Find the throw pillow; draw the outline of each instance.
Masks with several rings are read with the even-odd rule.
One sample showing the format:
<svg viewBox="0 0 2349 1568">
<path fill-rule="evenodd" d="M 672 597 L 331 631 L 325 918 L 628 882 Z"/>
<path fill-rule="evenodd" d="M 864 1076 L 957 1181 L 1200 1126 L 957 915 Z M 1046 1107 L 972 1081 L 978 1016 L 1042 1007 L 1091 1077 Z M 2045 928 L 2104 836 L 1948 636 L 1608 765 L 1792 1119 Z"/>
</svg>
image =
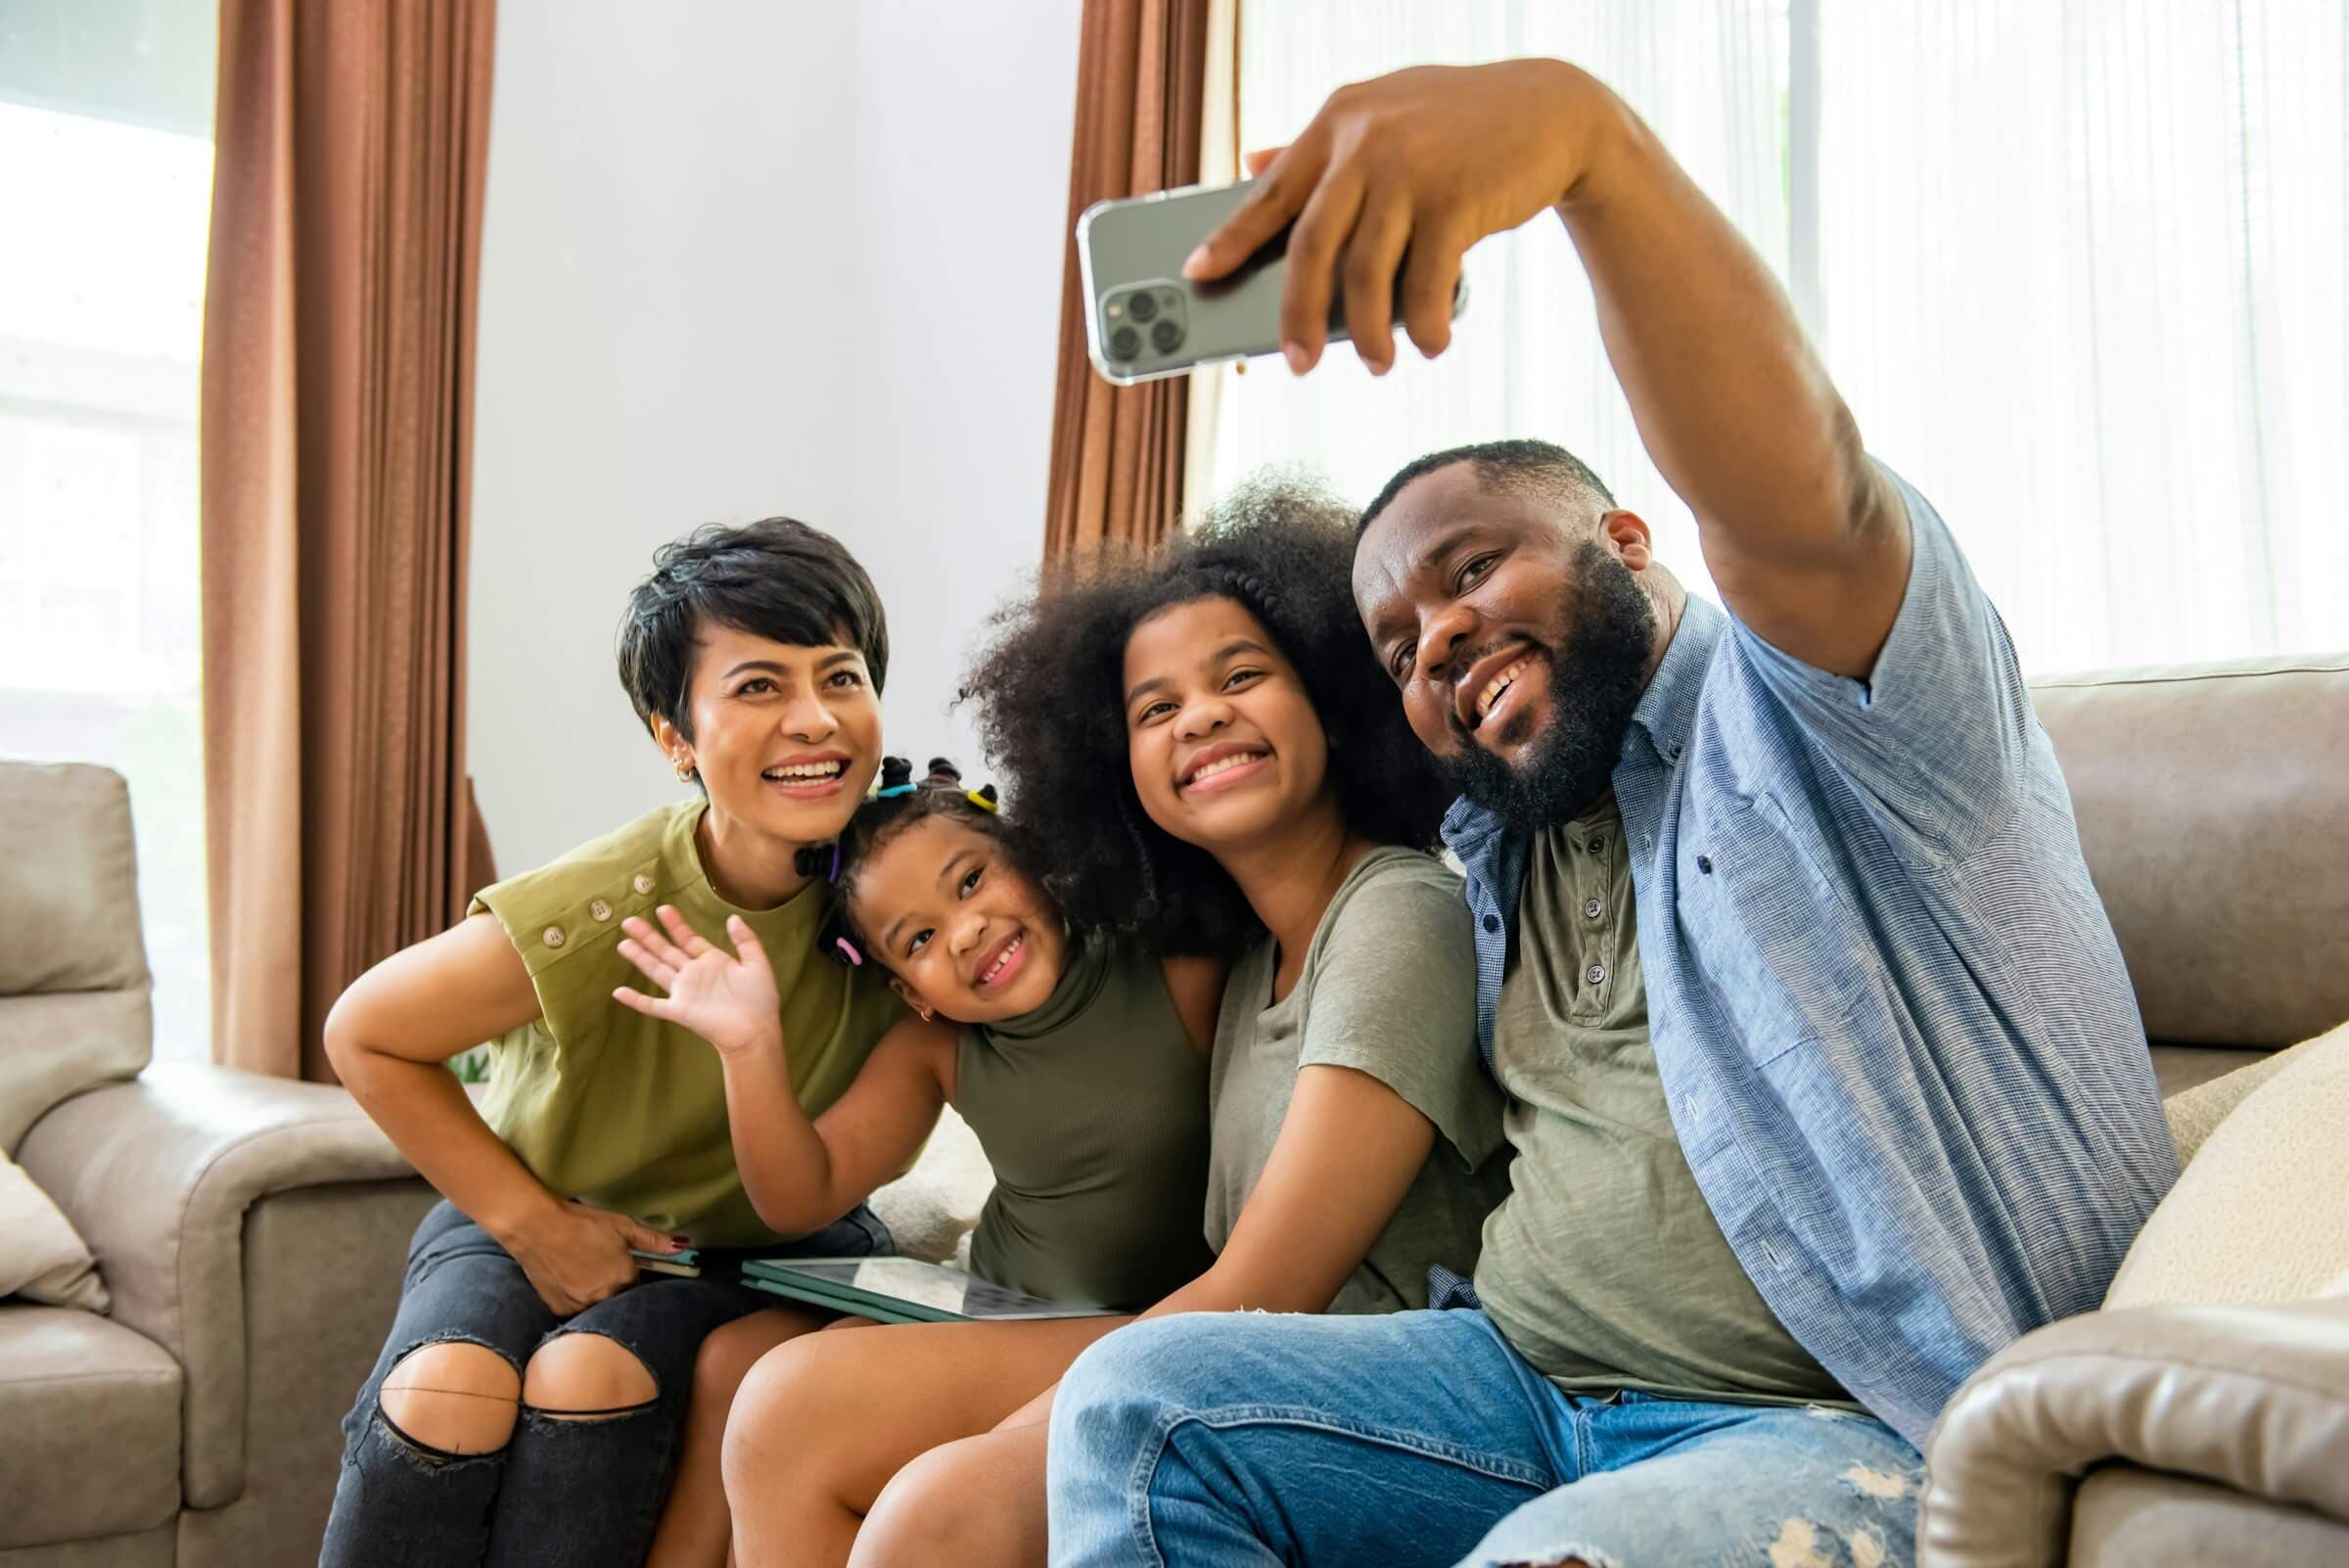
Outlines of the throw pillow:
<svg viewBox="0 0 2349 1568">
<path fill-rule="evenodd" d="M 59 1208 L 16 1162 L 0 1155 L 0 1297 L 22 1296 L 29 1301 L 105 1313 L 110 1301 L 89 1250 Z"/>
<path fill-rule="evenodd" d="M 2298 1301 L 2322 1294 L 2349 1270 L 2349 1025 L 2295 1048 L 2204 1138 L 2179 1181 L 2149 1218 L 2117 1272 L 2104 1304 L 2108 1308 L 2168 1305 L 2245 1305 Z M 2202 1087 L 2217 1090 L 2228 1078 Z"/>
</svg>

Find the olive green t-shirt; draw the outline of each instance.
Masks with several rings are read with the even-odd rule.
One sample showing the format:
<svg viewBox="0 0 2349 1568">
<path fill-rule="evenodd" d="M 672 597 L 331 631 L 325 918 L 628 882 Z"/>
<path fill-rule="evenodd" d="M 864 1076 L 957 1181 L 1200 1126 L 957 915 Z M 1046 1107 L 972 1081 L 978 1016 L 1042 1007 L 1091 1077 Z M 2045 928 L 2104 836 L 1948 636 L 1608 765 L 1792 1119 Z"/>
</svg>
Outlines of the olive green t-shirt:
<svg viewBox="0 0 2349 1568">
<path fill-rule="evenodd" d="M 1509 1194 L 1488 1221 L 1474 1285 L 1486 1312 L 1516 1351 L 1560 1387 L 1618 1387 L 1705 1399 L 1840 1403 L 1846 1396 L 1771 1314 L 1719 1230 L 1678 1142 L 1656 1068 L 1637 945 L 1632 866 L 1612 803 L 1571 823 L 1540 834 L 1531 846 L 1495 1023 L 1494 1067 L 1509 1096 L 1503 1127 L 1516 1152 Z"/>
<path fill-rule="evenodd" d="M 973 1234 L 972 1267 L 984 1278 L 1058 1301 L 1138 1312 L 1205 1271 L 1213 1261 L 1200 1225 L 1207 1171 L 1207 1060 L 1185 1031 L 1158 960 L 1132 944 L 1096 937 L 1071 943 L 1065 971 L 1048 1001 L 1028 1015 L 960 1032 L 954 1103 L 977 1137 L 996 1177 Z"/>
<path fill-rule="evenodd" d="M 491 1128 L 549 1189 L 714 1248 L 760 1245 L 778 1239 L 758 1218 L 742 1185 L 732 1149 L 719 1061 L 714 1048 L 688 1030 L 624 1008 L 611 994 L 620 985 L 649 991 L 650 983 L 618 951 L 621 920 L 671 903 L 707 938 L 723 943 L 726 916 L 740 913 L 758 935 L 776 974 L 790 1079 L 810 1117 L 837 1100 L 902 1007 L 876 967 L 846 967 L 818 953 L 815 940 L 827 912 L 828 887 L 813 883 L 775 909 L 737 909 L 717 896 L 701 864 L 695 834 L 708 803 L 698 799 L 657 810 L 538 869 L 505 880 L 478 895 L 469 912 L 486 909 L 497 918 L 529 969 L 543 1014 L 491 1043 L 489 1081 L 481 1110 Z"/>
<path fill-rule="evenodd" d="M 1499 1149 L 1501 1098 L 1481 1066 L 1475 1043 L 1475 960 L 1470 920 L 1458 876 L 1423 853 L 1386 846 L 1363 855 L 1337 890 L 1315 930 L 1295 988 L 1277 1002 L 1271 996 L 1279 954 L 1267 936 L 1235 962 L 1222 998 L 1210 1076 L 1211 1159 L 1206 1217 L 1208 1241 L 1220 1251 L 1227 1241 L 1280 1132 L 1300 1068 L 1323 1064 L 1355 1069 L 1380 1081 L 1429 1119 L 1438 1141 L 1391 1220 L 1327 1311 L 1359 1314 L 1427 1306 L 1427 1269 L 1438 1263 L 1464 1276 L 1475 1264 L 1484 1218 L 1507 1185 Z"/>
</svg>

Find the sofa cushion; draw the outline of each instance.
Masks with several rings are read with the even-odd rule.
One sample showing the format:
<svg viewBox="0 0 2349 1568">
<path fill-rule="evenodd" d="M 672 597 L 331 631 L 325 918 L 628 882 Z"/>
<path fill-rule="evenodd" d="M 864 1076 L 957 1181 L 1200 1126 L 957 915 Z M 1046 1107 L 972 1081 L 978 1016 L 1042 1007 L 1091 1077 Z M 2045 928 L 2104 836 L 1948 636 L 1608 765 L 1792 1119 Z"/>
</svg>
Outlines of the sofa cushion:
<svg viewBox="0 0 2349 1568">
<path fill-rule="evenodd" d="M 22 1296 L 34 1303 L 76 1308 L 103 1313 L 108 1309 L 107 1295 L 89 1249 L 57 1206 L 16 1163 L 0 1155 L 0 1298 Z"/>
<path fill-rule="evenodd" d="M 179 1508 L 181 1377 L 178 1366 L 159 1346 L 109 1318 L 69 1309 L 0 1303 L 0 1433 L 5 1433 L 8 1506 L 0 1509 L 0 1548 L 129 1534 L 170 1522 Z"/>
<path fill-rule="evenodd" d="M 26 1130 L 50 1108 L 84 1089 L 135 1076 L 149 1061 L 152 1044 L 149 972 L 143 945 L 127 787 L 112 770 L 80 764 L 41 765 L 0 762 L 0 907 L 8 910 L 10 941 L 0 946 L 0 1153 L 14 1154 Z"/>
<path fill-rule="evenodd" d="M 2349 1266 L 2349 1025 L 2257 1065 L 2181 1095 L 2168 1106 L 2174 1135 L 2190 1158 L 2180 1179 L 2143 1226 L 2118 1271 L 2105 1300 L 2109 1308 L 2172 1305 L 2244 1305 L 2299 1301 L 2325 1292 Z M 2225 1113 L 2196 1148 L 2191 1145 L 2208 1111 Z M 2257 1085 L 2229 1111 L 2224 1109 L 2239 1079 Z"/>
<path fill-rule="evenodd" d="M 2349 966 L 2337 961 L 2338 933 L 2349 926 L 2349 790 L 2343 787 L 2340 760 L 2349 750 L 2349 653 L 2115 671 L 2032 681 L 2034 708 L 2053 745 L 2072 798 L 2084 855 L 2123 950 L 2150 1038 L 2173 1043 L 2279 1047 L 2309 1037 L 2349 1015 Z"/>
</svg>

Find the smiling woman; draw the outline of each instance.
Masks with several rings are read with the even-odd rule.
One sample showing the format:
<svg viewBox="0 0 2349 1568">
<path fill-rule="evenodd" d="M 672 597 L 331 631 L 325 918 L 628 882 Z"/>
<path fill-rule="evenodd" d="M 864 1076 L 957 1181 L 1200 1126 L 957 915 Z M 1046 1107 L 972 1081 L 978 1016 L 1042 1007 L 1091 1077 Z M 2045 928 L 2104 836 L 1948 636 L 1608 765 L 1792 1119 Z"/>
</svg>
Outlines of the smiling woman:
<svg viewBox="0 0 2349 1568">
<path fill-rule="evenodd" d="M 887 669 L 886 621 L 867 575 L 833 538 L 780 517 L 736 529 L 706 528 L 664 548 L 631 597 L 617 646 L 621 678 L 653 741 L 699 793 L 481 894 L 464 922 L 379 964 L 345 992 L 327 1023 L 328 1053 L 357 1099 L 446 1198 L 419 1230 L 395 1325 L 345 1424 L 346 1456 L 321 1561 L 643 1561 L 701 1340 L 765 1304 L 724 1269 L 638 1284 L 634 1251 L 869 1253 L 888 1239 L 863 1211 L 817 1216 L 811 1235 L 787 1243 L 750 1200 L 728 1137 L 728 1085 L 718 1061 L 690 1032 L 615 995 L 634 972 L 622 934 L 655 909 L 757 939 L 773 969 L 776 1076 L 811 1116 L 840 1096 L 902 1010 L 878 977 L 817 956 L 830 900 L 797 864 L 800 850 L 837 835 L 879 764 L 878 693 Z M 440 1063 L 487 1039 L 489 1080 L 478 1108 Z"/>
</svg>

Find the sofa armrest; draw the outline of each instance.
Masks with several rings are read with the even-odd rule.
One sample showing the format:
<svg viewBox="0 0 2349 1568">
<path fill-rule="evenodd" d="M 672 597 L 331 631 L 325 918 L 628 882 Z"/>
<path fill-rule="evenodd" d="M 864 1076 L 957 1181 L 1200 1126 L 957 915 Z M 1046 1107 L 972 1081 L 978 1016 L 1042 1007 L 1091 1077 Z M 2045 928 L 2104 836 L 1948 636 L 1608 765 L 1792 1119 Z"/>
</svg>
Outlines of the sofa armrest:
<svg viewBox="0 0 2349 1568">
<path fill-rule="evenodd" d="M 1994 1358 L 1955 1394 L 1932 1434 L 1918 1543 L 1918 1568 L 2035 1568 L 2063 1561 L 2073 1490 L 2089 1467 L 2115 1460 L 2209 1482 L 2337 1521 L 2349 1521 L 2349 1298 L 2255 1307 L 2152 1307 L 2092 1313 L 2036 1330 Z"/>
<path fill-rule="evenodd" d="M 50 1110 L 25 1136 L 17 1158 L 89 1243 L 114 1298 L 113 1316 L 163 1347 L 184 1372 L 183 1444 L 185 1499 L 191 1507 L 215 1507 L 240 1496 L 245 1485 L 247 1351 L 242 1234 L 250 1206 L 291 1189 L 413 1177 L 414 1170 L 341 1087 L 267 1078 L 228 1068 L 179 1064 L 152 1067 L 136 1081 L 83 1093 Z"/>
</svg>

